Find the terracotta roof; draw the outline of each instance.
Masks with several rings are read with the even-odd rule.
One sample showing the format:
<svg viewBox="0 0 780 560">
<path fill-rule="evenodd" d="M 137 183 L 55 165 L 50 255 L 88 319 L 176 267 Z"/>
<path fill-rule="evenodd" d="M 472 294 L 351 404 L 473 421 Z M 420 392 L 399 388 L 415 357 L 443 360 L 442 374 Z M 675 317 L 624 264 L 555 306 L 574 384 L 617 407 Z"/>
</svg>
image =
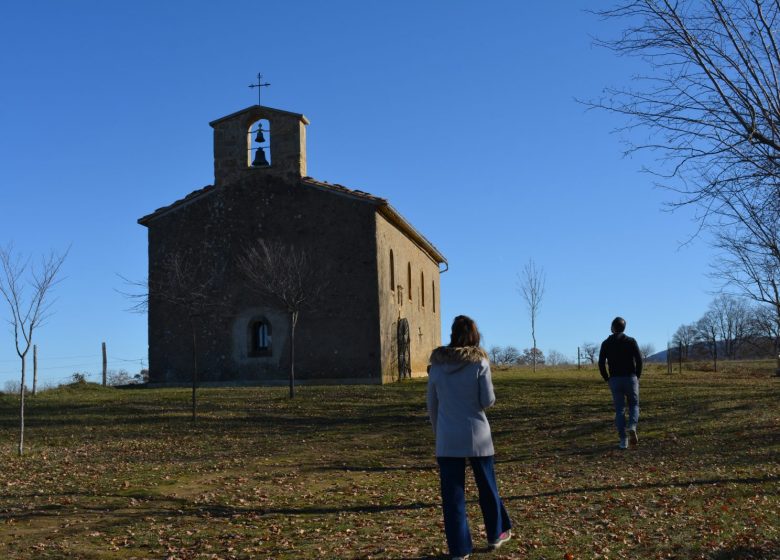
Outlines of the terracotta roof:
<svg viewBox="0 0 780 560">
<path fill-rule="evenodd" d="M 363 191 L 351 189 L 339 184 L 333 184 L 317 180 L 310 177 L 304 177 L 303 182 L 321 189 L 367 201 L 376 205 L 379 212 L 394 225 L 404 233 L 417 245 L 427 253 L 438 263 L 447 264 L 447 260 L 435 246 L 409 223 L 396 209 L 389 204 L 388 200 Z"/>
<path fill-rule="evenodd" d="M 188 204 L 200 198 L 209 194 L 214 191 L 214 185 L 208 185 L 190 193 L 183 198 L 178 200 L 167 206 L 162 207 L 147 215 L 137 220 L 137 224 L 146 225 L 150 221 L 180 207 Z"/>
<path fill-rule="evenodd" d="M 377 211 L 400 230 L 419 247 L 427 253 L 437 263 L 447 263 L 446 259 L 437 248 L 418 231 L 394 208 L 389 204 L 388 200 L 360 190 L 352 189 L 339 184 L 333 184 L 308 177 L 301 178 L 303 184 L 332 193 L 352 198 L 372 204 L 377 207 Z M 200 189 L 192 192 L 183 198 L 178 200 L 167 206 L 159 208 L 153 212 L 139 219 L 138 223 L 147 227 L 149 222 L 155 219 L 212 193 L 216 188 L 212 185 L 208 185 Z"/>
<path fill-rule="evenodd" d="M 387 200 L 364 191 L 352 189 L 339 184 L 335 184 L 317 180 L 307 176 L 302 179 L 304 183 L 320 188 L 320 189 L 338 193 L 354 197 L 381 204 L 387 204 Z"/>
</svg>

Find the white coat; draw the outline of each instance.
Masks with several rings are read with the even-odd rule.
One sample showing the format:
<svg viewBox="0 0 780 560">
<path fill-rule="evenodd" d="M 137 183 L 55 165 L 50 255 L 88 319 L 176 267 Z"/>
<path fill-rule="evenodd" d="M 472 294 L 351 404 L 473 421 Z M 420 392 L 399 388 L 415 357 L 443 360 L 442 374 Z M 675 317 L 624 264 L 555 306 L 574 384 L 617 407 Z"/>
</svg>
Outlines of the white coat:
<svg viewBox="0 0 780 560">
<path fill-rule="evenodd" d="M 490 427 L 484 410 L 494 404 L 495 400 L 488 357 L 484 350 L 478 347 L 444 347 L 435 348 L 431 356 L 427 395 L 427 409 L 436 437 L 436 457 L 480 457 L 495 455 Z"/>
</svg>

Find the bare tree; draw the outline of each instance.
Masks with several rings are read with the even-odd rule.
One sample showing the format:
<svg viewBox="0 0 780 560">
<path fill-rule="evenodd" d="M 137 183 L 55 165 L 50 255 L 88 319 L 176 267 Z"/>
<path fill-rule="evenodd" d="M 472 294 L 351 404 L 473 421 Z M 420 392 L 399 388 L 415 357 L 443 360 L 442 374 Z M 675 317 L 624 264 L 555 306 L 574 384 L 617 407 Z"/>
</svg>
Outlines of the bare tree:
<svg viewBox="0 0 780 560">
<path fill-rule="evenodd" d="M 750 334 L 751 323 L 751 312 L 743 300 L 727 294 L 721 294 L 710 303 L 709 310 L 711 319 L 715 321 L 717 331 L 726 359 L 736 359 L 740 348 Z"/>
<path fill-rule="evenodd" d="M 595 364 L 600 348 L 598 344 L 590 342 L 585 342 L 581 345 L 581 349 L 584 355 L 589 361 L 591 364 Z"/>
<path fill-rule="evenodd" d="M 511 365 L 517 363 L 521 355 L 519 350 L 515 346 L 509 345 L 501 349 L 499 356 L 499 363 L 505 365 Z"/>
<path fill-rule="evenodd" d="M 773 248 L 767 248 L 760 238 L 755 238 L 749 233 L 716 234 L 717 245 L 724 250 L 715 267 L 715 276 L 723 279 L 728 287 L 737 288 L 739 292 L 760 305 L 773 316 L 768 322 L 780 325 L 780 266 L 773 253 L 778 248 L 778 223 L 774 224 L 775 239 Z M 780 376 L 780 355 L 776 354 L 777 362 L 776 374 Z M 780 205 L 780 191 L 774 204 Z M 778 215 L 773 218 L 778 222 Z"/>
<path fill-rule="evenodd" d="M 639 346 L 639 350 L 642 358 L 644 360 L 655 353 L 655 346 L 651 343 L 647 343 Z"/>
<path fill-rule="evenodd" d="M 520 363 L 529 364 L 533 364 L 535 373 L 535 368 L 537 364 L 541 365 L 545 365 L 545 357 L 543 353 L 540 349 L 536 348 L 525 348 L 520 358 Z"/>
<path fill-rule="evenodd" d="M 31 347 L 36 329 L 40 327 L 48 316 L 53 302 L 48 299 L 50 291 L 58 282 L 57 278 L 68 252 L 60 254 L 53 252 L 43 258 L 38 266 L 30 265 L 30 259 L 23 259 L 14 253 L 13 246 L 0 248 L 0 292 L 8 305 L 11 316 L 9 320 L 14 336 L 15 349 L 21 361 L 21 374 L 19 412 L 20 430 L 19 435 L 18 454 L 22 457 L 24 449 L 24 430 L 26 357 Z"/>
<path fill-rule="evenodd" d="M 217 287 L 223 276 L 223 271 L 215 259 L 206 259 L 183 252 L 169 254 L 154 267 L 148 280 L 140 282 L 129 281 L 123 278 L 125 282 L 140 290 L 133 293 L 120 292 L 135 302 L 131 310 L 135 312 L 144 313 L 148 311 L 150 305 L 160 304 L 169 306 L 186 318 L 187 324 L 190 331 L 192 368 L 191 373 L 191 408 L 193 421 L 197 420 L 197 389 L 199 381 L 198 356 L 198 328 L 205 316 L 212 315 L 223 307 L 224 303 L 218 293 Z"/>
<path fill-rule="evenodd" d="M 546 362 L 547 365 L 552 366 L 567 365 L 570 363 L 568 359 L 565 355 L 560 352 L 553 349 L 548 351 Z"/>
<path fill-rule="evenodd" d="M 518 290 L 522 296 L 526 303 L 530 319 L 532 340 L 534 349 L 538 349 L 536 337 L 536 321 L 538 317 L 545 289 L 545 277 L 544 270 L 537 267 L 533 259 L 529 259 L 529 261 L 524 267 L 523 271 L 518 277 Z M 533 364 L 533 371 L 536 372 L 536 360 L 537 354 L 534 352 L 532 356 Z"/>
<path fill-rule="evenodd" d="M 753 328 L 753 332 L 758 336 L 766 338 L 772 345 L 774 355 L 777 356 L 780 352 L 780 322 L 776 316 L 773 309 L 768 306 L 758 306 L 754 308 L 752 320 L 754 324 Z"/>
<path fill-rule="evenodd" d="M 679 327 L 672 337 L 672 343 L 682 351 L 682 360 L 687 360 L 689 356 L 692 347 L 696 340 L 697 330 L 695 324 L 684 324 Z"/>
<path fill-rule="evenodd" d="M 498 365 L 500 362 L 502 350 L 501 346 L 496 345 L 492 345 L 489 350 L 488 353 L 491 363 Z"/>
<path fill-rule="evenodd" d="M 703 343 L 708 350 L 713 360 L 714 370 L 717 371 L 718 351 L 718 321 L 714 313 L 711 310 L 706 312 L 702 318 L 697 321 L 696 326 L 698 335 L 697 336 L 698 340 Z"/>
<path fill-rule="evenodd" d="M 325 275 L 318 272 L 307 253 L 303 250 L 281 242 L 259 239 L 255 245 L 247 247 L 238 260 L 238 266 L 248 281 L 251 289 L 267 301 L 272 306 L 288 314 L 290 323 L 289 390 L 290 398 L 294 398 L 295 390 L 295 331 L 301 312 L 305 309 L 312 309 L 326 288 Z"/>
<path fill-rule="evenodd" d="M 716 275 L 751 299 L 771 305 L 780 321 L 780 99 L 780 46 L 777 41 L 780 2 L 757 0 L 624 0 L 614 9 L 598 12 L 602 17 L 626 21 L 624 32 L 615 39 L 597 41 L 619 55 L 634 56 L 648 63 L 645 75 L 631 80 L 637 87 L 606 90 L 606 98 L 588 105 L 623 115 L 628 119 L 627 131 L 638 128 L 650 131 L 650 139 L 639 145 L 629 145 L 629 151 L 648 148 L 659 154 L 658 172 L 664 175 L 664 186 L 677 193 L 671 207 L 691 205 L 698 209 L 699 226 L 712 229 L 716 245 L 724 255 L 714 263 Z"/>
</svg>

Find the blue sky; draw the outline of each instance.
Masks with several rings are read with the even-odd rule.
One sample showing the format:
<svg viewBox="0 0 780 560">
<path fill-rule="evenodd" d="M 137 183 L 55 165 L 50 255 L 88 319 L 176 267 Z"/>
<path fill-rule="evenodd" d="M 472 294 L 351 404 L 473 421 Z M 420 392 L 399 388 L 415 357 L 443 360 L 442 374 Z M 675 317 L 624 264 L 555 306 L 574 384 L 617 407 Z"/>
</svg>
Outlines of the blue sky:
<svg viewBox="0 0 780 560">
<path fill-rule="evenodd" d="M 30 255 L 71 247 L 51 320 L 37 333 L 41 382 L 63 382 L 73 371 L 100 372 L 100 342 L 107 341 L 110 368 L 137 371 L 146 358 L 146 318 L 129 313 L 118 275 L 140 279 L 146 275 L 146 231 L 136 219 L 213 181 L 211 121 L 257 102 L 255 91 L 247 87 L 261 71 L 272 86 L 263 90 L 263 104 L 308 116 L 308 171 L 313 177 L 384 196 L 447 256 L 450 267 L 440 281 L 445 332 L 452 317 L 463 312 L 477 319 L 488 345 L 531 346 L 528 316 L 517 290 L 517 276 L 530 257 L 546 270 L 547 282 L 537 329 L 538 346 L 546 353 L 552 348 L 573 358 L 580 343 L 603 340 L 614 315 L 627 317 L 629 333 L 661 350 L 678 325 L 699 318 L 717 287 L 707 276 L 712 251 L 701 237 L 681 247 L 695 230 L 691 211 L 664 212 L 670 193 L 653 187 L 653 178 L 640 170 L 653 156 L 624 157 L 615 116 L 585 110 L 574 98 L 598 98 L 604 86 L 623 84 L 642 69 L 637 60 L 622 60 L 591 45 L 591 36 L 616 32 L 585 9 L 609 6 L 606 2 L 347 1 L 109 2 L 6 2 L 0 10 L 0 155 L 2 207 L 0 241 Z M 0 330 L 0 386 L 18 377 L 12 336 Z"/>
</svg>

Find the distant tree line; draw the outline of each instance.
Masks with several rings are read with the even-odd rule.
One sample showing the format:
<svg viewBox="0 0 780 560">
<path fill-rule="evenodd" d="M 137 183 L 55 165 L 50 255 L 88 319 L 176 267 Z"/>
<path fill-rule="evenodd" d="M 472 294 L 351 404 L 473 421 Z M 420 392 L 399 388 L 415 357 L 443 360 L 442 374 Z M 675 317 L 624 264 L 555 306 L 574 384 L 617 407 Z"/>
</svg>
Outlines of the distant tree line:
<svg viewBox="0 0 780 560">
<path fill-rule="evenodd" d="M 701 318 L 691 323 L 681 325 L 673 335 L 671 352 L 675 360 L 690 360 L 713 359 L 716 364 L 719 359 L 729 360 L 757 358 L 777 357 L 780 352 L 780 323 L 774 310 L 771 306 L 753 303 L 741 298 L 726 294 L 722 294 L 715 298 Z"/>
<path fill-rule="evenodd" d="M 516 347 L 511 345 L 505 346 L 493 345 L 488 352 L 491 363 L 498 366 L 527 365 L 532 367 L 540 365 L 557 366 L 571 364 L 570 360 L 561 353 L 555 350 L 550 350 L 546 357 L 543 351 L 537 348 L 525 348 L 522 352 Z"/>
</svg>

